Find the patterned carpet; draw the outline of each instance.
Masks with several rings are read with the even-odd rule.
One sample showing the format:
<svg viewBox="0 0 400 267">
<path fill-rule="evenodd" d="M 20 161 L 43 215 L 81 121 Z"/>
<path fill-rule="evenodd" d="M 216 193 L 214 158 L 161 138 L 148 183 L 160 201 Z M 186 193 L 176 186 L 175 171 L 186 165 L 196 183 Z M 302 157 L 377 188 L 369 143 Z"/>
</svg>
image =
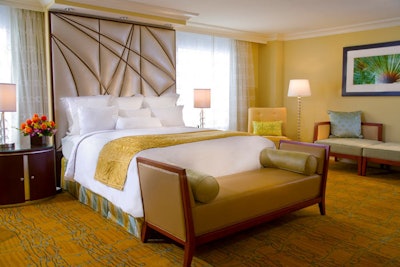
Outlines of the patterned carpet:
<svg viewBox="0 0 400 267">
<path fill-rule="evenodd" d="M 51 199 L 34 205 L 0 209 L 0 266 L 82 266 L 182 266 L 183 251 L 180 247 L 166 243 L 159 243 L 145 244 L 119 226 L 101 216 L 90 208 L 80 203 L 67 193 L 62 193 Z M 192 266 L 209 266 L 208 264 L 195 258 Z"/>
<path fill-rule="evenodd" d="M 369 168 L 366 177 L 357 176 L 356 165 L 336 162 L 331 161 L 328 178 L 326 206 L 328 213 L 324 216 L 319 216 L 318 206 L 313 206 L 286 216 L 264 225 L 212 243 L 197 250 L 196 256 L 215 266 L 292 266 L 363 266 L 400 266 L 400 172 Z"/>
<path fill-rule="evenodd" d="M 196 251 L 193 266 L 375 266 L 400 266 L 400 172 L 369 168 L 366 177 L 356 176 L 356 165 L 331 162 L 328 178 L 327 197 L 327 215 L 321 216 L 316 205 L 286 216 L 269 223 L 202 246 Z M 0 266 L 182 266 L 183 249 L 171 243 L 154 243 L 144 244 L 118 226 L 102 217 L 74 199 L 68 193 L 63 193 L 50 200 L 33 205 L 0 209 Z"/>
</svg>

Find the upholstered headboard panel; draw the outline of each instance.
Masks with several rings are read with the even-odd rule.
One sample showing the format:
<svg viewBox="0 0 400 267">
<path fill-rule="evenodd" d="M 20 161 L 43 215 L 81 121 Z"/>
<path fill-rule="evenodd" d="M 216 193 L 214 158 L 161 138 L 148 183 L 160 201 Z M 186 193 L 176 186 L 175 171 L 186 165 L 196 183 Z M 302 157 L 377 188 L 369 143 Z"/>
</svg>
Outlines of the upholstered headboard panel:
<svg viewBox="0 0 400 267">
<path fill-rule="evenodd" d="M 176 73 L 175 30 L 112 20 L 51 12 L 50 17 L 50 31 L 51 47 L 52 79 L 54 114 L 58 129 L 56 137 L 56 146 L 60 147 L 60 140 L 65 135 L 67 127 L 66 115 L 62 108 L 60 98 L 70 96 L 78 96 L 106 94 L 117 96 L 131 96 L 135 94 L 152 95 L 160 95 L 176 91 Z"/>
</svg>

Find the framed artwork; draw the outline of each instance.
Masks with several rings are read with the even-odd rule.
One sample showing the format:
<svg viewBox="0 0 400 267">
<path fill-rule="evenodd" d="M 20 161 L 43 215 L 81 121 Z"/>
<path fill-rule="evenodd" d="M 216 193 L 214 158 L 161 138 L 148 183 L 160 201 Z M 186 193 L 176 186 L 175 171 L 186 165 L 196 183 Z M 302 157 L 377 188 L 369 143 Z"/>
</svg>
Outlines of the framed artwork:
<svg viewBox="0 0 400 267">
<path fill-rule="evenodd" d="M 347 47 L 343 47 L 343 65 L 342 88 L 342 96 L 400 96 L 400 41 L 373 44 Z"/>
</svg>

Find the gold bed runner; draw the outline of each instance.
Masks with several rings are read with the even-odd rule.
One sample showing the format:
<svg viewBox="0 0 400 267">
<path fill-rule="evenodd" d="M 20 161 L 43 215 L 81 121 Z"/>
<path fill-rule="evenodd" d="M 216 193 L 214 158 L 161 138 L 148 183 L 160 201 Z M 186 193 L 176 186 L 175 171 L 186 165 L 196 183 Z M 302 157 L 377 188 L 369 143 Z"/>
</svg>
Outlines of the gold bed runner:
<svg viewBox="0 0 400 267">
<path fill-rule="evenodd" d="M 101 151 L 99 156 L 95 175 L 95 179 L 111 187 L 121 190 L 123 189 L 127 175 L 128 166 L 134 155 L 142 150 L 159 147 L 163 147 L 187 143 L 233 136 L 238 136 L 249 135 L 249 133 L 243 132 L 224 131 L 214 130 L 209 131 L 193 132 L 173 134 L 143 135 L 139 136 L 129 136 L 116 139 L 106 144 Z"/>
</svg>

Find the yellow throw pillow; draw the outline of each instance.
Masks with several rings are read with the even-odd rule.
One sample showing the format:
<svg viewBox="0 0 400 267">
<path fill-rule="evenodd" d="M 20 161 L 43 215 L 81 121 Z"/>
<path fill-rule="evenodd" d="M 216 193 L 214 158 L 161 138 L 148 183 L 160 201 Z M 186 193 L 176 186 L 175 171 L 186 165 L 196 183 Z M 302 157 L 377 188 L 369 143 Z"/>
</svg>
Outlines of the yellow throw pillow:
<svg viewBox="0 0 400 267">
<path fill-rule="evenodd" d="M 282 134 L 282 121 L 267 121 L 263 122 L 259 121 L 253 121 L 253 133 L 258 135 L 265 136 L 281 136 Z"/>
</svg>

